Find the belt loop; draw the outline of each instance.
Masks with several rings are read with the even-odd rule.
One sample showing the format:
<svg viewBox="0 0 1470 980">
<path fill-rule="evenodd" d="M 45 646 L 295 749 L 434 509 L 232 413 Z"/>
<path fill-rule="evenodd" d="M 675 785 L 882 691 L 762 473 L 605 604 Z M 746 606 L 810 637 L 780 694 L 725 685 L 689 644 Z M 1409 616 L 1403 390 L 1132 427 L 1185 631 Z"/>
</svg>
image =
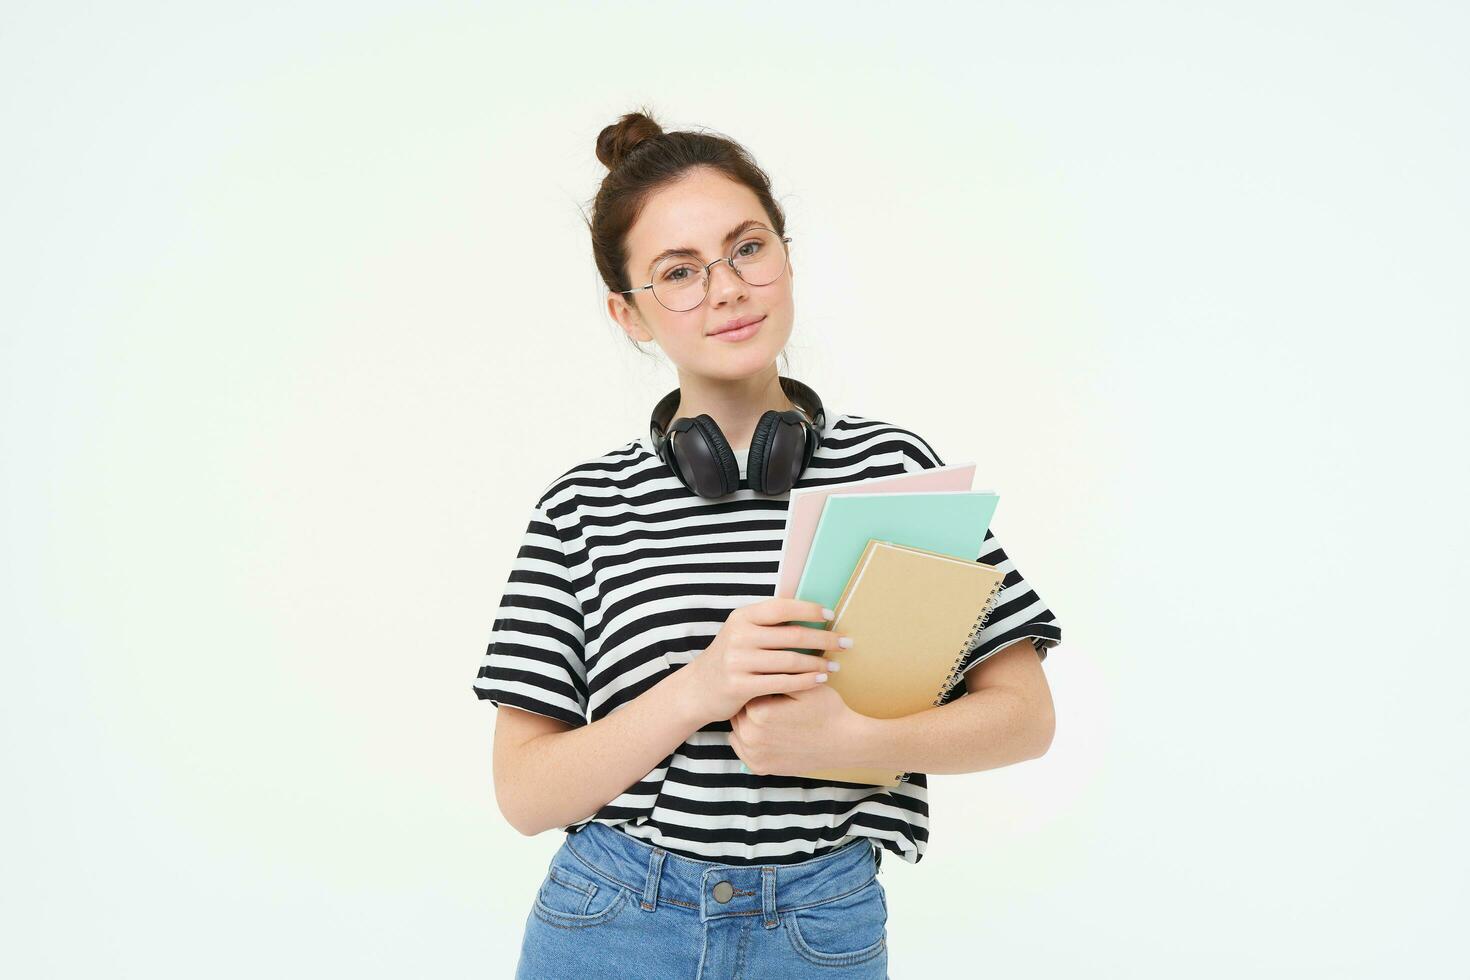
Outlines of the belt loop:
<svg viewBox="0 0 1470 980">
<path fill-rule="evenodd" d="M 642 909 L 646 911 L 656 911 L 658 886 L 660 878 L 662 865 L 666 855 L 666 851 L 655 846 L 649 862 L 649 867 L 642 899 L 640 904 Z"/>
<path fill-rule="evenodd" d="M 776 868 L 769 866 L 762 866 L 762 902 L 763 922 L 764 928 L 775 928 L 778 924 L 776 913 Z"/>
</svg>

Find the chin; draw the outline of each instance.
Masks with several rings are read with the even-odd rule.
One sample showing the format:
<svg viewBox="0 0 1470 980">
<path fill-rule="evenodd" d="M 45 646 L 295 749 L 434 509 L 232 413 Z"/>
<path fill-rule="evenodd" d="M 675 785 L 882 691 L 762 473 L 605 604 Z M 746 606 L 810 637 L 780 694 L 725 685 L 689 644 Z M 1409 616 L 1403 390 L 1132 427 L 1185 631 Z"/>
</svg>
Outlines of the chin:
<svg viewBox="0 0 1470 980">
<path fill-rule="evenodd" d="M 716 356 L 706 359 L 710 375 L 730 379 L 748 377 L 765 370 L 777 360 L 786 345 L 785 338 L 776 339 L 760 337 L 761 343 L 731 347 L 723 352 L 716 351 Z"/>
</svg>

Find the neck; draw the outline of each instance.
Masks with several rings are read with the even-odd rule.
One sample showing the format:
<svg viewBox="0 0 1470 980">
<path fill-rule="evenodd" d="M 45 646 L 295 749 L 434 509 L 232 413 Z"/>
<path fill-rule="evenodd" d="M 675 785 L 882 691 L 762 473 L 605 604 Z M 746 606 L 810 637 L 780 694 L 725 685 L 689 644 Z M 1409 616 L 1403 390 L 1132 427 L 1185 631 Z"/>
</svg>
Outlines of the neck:
<svg viewBox="0 0 1470 980">
<path fill-rule="evenodd" d="M 770 370 L 754 377 L 729 380 L 680 375 L 680 399 L 670 419 L 707 414 L 713 419 L 733 449 L 748 449 L 755 425 L 767 410 L 788 411 L 796 407 L 780 385 L 778 372 L 773 364 Z"/>
</svg>

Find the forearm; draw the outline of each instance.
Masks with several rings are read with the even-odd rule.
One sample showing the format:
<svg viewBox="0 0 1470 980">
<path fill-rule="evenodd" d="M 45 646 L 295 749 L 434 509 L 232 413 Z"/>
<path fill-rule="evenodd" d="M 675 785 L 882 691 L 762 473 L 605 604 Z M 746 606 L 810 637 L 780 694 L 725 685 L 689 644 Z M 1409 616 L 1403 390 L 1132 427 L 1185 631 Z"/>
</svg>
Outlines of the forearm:
<svg viewBox="0 0 1470 980">
<path fill-rule="evenodd" d="M 502 811 L 520 832 L 529 836 L 584 820 L 644 777 L 706 723 L 694 717 L 680 671 L 676 670 L 646 692 L 596 721 L 568 731 L 540 735 L 526 742 L 514 755 L 513 769 L 500 784 L 508 788 L 500 802 Z"/>
<path fill-rule="evenodd" d="M 1003 687 L 991 687 L 969 692 L 947 704 L 902 717 L 883 719 L 860 716 L 853 737 L 846 740 L 848 759 L 841 764 L 890 768 L 898 771 L 934 774 L 957 774 L 997 768 L 1038 757 L 1048 750 L 1053 726 L 1034 704 L 1016 691 Z"/>
</svg>

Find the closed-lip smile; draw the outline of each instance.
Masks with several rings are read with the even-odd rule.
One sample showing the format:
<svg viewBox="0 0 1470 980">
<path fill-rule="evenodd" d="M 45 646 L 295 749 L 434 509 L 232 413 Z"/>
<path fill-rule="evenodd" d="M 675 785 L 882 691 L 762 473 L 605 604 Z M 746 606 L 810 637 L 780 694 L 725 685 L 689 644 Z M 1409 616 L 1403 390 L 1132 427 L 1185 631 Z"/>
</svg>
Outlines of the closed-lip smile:
<svg viewBox="0 0 1470 980">
<path fill-rule="evenodd" d="M 764 315 L 748 315 L 728 321 L 710 333 L 711 336 L 730 331 L 759 321 L 764 319 Z"/>
</svg>

